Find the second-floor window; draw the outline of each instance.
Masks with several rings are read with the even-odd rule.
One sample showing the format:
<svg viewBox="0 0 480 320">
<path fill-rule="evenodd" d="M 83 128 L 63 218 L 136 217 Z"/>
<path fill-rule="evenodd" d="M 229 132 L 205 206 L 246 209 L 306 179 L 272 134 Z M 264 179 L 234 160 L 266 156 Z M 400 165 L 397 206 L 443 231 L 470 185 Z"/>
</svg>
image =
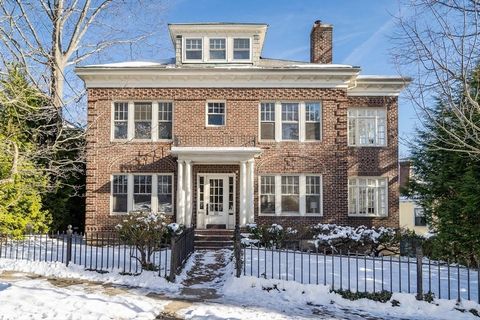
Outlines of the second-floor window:
<svg viewBox="0 0 480 320">
<path fill-rule="evenodd" d="M 234 38 L 233 41 L 233 59 L 236 60 L 249 60 L 250 58 L 250 39 L 248 38 Z"/>
<path fill-rule="evenodd" d="M 134 135 L 135 139 L 151 139 L 152 123 L 152 104 L 150 103 L 139 102 L 134 104 L 134 127 L 135 133 Z"/>
<path fill-rule="evenodd" d="M 185 58 L 188 60 L 202 60 L 203 56 L 202 51 L 203 53 L 202 39 L 200 38 L 188 38 L 190 39 L 185 39 Z"/>
<path fill-rule="evenodd" d="M 158 105 L 158 139 L 172 139 L 172 118 L 173 108 L 171 102 L 160 102 Z"/>
<path fill-rule="evenodd" d="M 225 103 L 223 102 L 208 102 L 207 105 L 207 126 L 224 126 L 225 124 Z"/>
<path fill-rule="evenodd" d="M 114 105 L 114 139 L 127 139 L 128 137 L 128 102 L 116 102 Z"/>
<path fill-rule="evenodd" d="M 123 102 L 114 102 L 112 105 L 112 114 L 111 141 L 145 140 L 158 141 L 171 140 L 173 136 L 173 102 L 169 101 L 127 101 Z"/>
<path fill-rule="evenodd" d="M 261 139 L 268 140 L 275 140 L 275 103 L 261 103 L 261 108 L 260 112 L 261 120 L 260 129 Z"/>
<path fill-rule="evenodd" d="M 266 102 L 260 103 L 259 123 L 260 129 L 260 140 L 289 141 L 320 141 L 322 137 L 322 110 L 320 102 Z"/>
<path fill-rule="evenodd" d="M 209 59 L 212 60 L 225 60 L 226 58 L 226 39 L 222 38 L 212 38 L 208 41 L 210 42 Z"/>
<path fill-rule="evenodd" d="M 348 108 L 348 146 L 386 146 L 386 108 L 356 108 Z"/>
</svg>

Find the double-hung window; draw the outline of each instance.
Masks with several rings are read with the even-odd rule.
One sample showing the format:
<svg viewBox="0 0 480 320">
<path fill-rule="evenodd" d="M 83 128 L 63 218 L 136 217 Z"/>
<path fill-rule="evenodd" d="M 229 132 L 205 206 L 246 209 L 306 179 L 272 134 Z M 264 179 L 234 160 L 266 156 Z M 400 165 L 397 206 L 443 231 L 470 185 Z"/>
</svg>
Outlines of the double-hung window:
<svg viewBox="0 0 480 320">
<path fill-rule="evenodd" d="M 379 177 L 380 178 L 372 177 L 356 177 L 354 178 L 350 178 L 348 182 L 349 190 L 348 189 L 349 203 L 348 210 L 350 216 L 387 216 L 387 178 Z"/>
<path fill-rule="evenodd" d="M 158 207 L 158 211 L 167 214 L 173 214 L 173 190 L 172 175 L 157 175 L 157 191 Z"/>
<path fill-rule="evenodd" d="M 299 213 L 299 176 L 281 176 L 281 188 L 282 192 L 281 205 L 282 213 Z"/>
<path fill-rule="evenodd" d="M 208 102 L 207 105 L 207 126 L 224 126 L 225 124 L 225 103 L 223 102 Z"/>
<path fill-rule="evenodd" d="M 356 108 L 349 108 L 348 113 L 348 144 L 351 146 L 386 146 L 386 112 L 385 108 Z"/>
<path fill-rule="evenodd" d="M 134 136 L 135 139 L 151 139 L 152 125 L 152 103 L 148 102 L 134 102 L 134 127 L 135 131 Z"/>
<path fill-rule="evenodd" d="M 172 128 L 173 108 L 171 102 L 159 102 L 158 107 L 158 139 L 172 139 Z"/>
<path fill-rule="evenodd" d="M 151 207 L 152 201 L 151 202 L 152 194 L 152 175 L 134 175 L 134 180 L 133 203 L 133 211 L 151 211 L 152 205 Z"/>
<path fill-rule="evenodd" d="M 128 139 L 128 102 L 115 102 L 114 105 L 114 139 Z"/>
<path fill-rule="evenodd" d="M 321 180 L 319 176 L 306 176 L 306 192 L 305 190 L 306 198 L 306 214 L 321 214 L 320 207 L 321 203 L 320 201 L 321 197 L 320 192 L 321 194 Z"/>
<path fill-rule="evenodd" d="M 250 39 L 248 38 L 234 38 L 233 41 L 233 59 L 236 60 L 250 60 Z"/>
<path fill-rule="evenodd" d="M 275 103 L 268 102 L 270 103 L 261 103 L 260 110 L 261 122 L 261 126 L 260 131 L 261 139 L 268 140 L 275 140 Z"/>
<path fill-rule="evenodd" d="M 226 39 L 224 38 L 210 38 L 209 41 L 210 48 L 209 49 L 209 59 L 212 60 L 226 60 Z"/>
<path fill-rule="evenodd" d="M 260 194 L 261 192 L 260 201 L 260 212 L 264 214 L 275 214 L 275 176 L 261 176 L 260 180 Z"/>
<path fill-rule="evenodd" d="M 282 140 L 299 140 L 299 103 L 281 103 L 282 113 Z"/>
<path fill-rule="evenodd" d="M 316 102 L 306 102 L 305 105 L 305 140 L 320 140 L 321 122 L 320 103 Z"/>
<path fill-rule="evenodd" d="M 414 225 L 417 226 L 426 226 L 426 220 L 423 208 L 414 208 Z"/>
<path fill-rule="evenodd" d="M 185 39 L 185 58 L 188 60 L 202 60 L 203 56 L 202 51 L 203 53 L 202 39 L 200 38 L 189 38 Z"/>
<path fill-rule="evenodd" d="M 128 210 L 128 175 L 113 175 L 112 184 L 112 212 L 117 213 L 126 213 Z"/>
</svg>

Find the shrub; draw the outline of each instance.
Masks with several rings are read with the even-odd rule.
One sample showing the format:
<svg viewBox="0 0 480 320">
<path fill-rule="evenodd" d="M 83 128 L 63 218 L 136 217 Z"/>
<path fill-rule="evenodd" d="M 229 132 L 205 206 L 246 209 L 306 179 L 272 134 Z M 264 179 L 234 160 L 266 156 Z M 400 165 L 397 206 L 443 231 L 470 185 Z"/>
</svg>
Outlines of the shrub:
<svg viewBox="0 0 480 320">
<path fill-rule="evenodd" d="M 256 244 L 270 248 L 281 248 L 285 246 L 286 242 L 296 239 L 298 239 L 298 231 L 295 229 L 289 227 L 285 229 L 281 225 L 277 224 L 267 225 L 262 225 L 258 226 L 255 224 L 248 224 L 247 229 L 249 235 L 247 239 L 242 242 L 245 244 Z"/>
<path fill-rule="evenodd" d="M 124 219 L 122 223 L 117 225 L 116 228 L 119 233 L 120 239 L 126 243 L 126 244 L 135 246 L 140 253 L 139 261 L 144 270 L 155 270 L 154 264 L 151 259 L 153 253 L 161 249 L 162 244 L 164 244 L 172 234 L 182 232 L 182 228 L 178 224 L 168 226 L 165 222 L 165 217 L 158 213 L 142 211 L 133 211 Z"/>
</svg>

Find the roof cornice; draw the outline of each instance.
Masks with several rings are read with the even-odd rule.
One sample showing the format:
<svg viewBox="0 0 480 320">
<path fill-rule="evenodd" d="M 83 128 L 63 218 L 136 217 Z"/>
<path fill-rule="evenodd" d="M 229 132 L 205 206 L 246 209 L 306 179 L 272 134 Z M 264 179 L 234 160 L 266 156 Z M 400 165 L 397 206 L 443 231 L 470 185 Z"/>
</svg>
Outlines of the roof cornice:
<svg viewBox="0 0 480 320">
<path fill-rule="evenodd" d="M 348 88 L 348 96 L 398 96 L 405 87 L 411 82 L 411 78 L 403 77 L 381 76 L 359 76 L 352 80 L 352 81 Z"/>
<path fill-rule="evenodd" d="M 91 88 L 134 87 L 163 87 L 167 88 L 178 87 L 265 87 L 284 87 L 334 88 L 347 88 L 349 84 L 360 72 L 359 68 L 351 67 L 347 68 L 343 67 L 313 68 L 207 68 L 167 68 L 163 67 L 143 68 L 130 68 L 83 67 L 75 69 L 76 73 L 85 81 L 87 87 Z"/>
</svg>

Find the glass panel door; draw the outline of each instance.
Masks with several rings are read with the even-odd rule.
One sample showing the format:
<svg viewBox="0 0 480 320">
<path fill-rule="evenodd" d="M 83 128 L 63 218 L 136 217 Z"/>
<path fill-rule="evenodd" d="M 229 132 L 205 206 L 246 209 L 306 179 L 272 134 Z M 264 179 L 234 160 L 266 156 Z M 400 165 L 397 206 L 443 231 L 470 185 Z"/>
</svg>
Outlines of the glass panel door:
<svg viewBox="0 0 480 320">
<path fill-rule="evenodd" d="M 224 212 L 224 178 L 219 179 L 217 178 L 210 178 L 209 181 L 210 192 L 209 199 L 209 209 L 208 215 L 222 215 Z"/>
</svg>

